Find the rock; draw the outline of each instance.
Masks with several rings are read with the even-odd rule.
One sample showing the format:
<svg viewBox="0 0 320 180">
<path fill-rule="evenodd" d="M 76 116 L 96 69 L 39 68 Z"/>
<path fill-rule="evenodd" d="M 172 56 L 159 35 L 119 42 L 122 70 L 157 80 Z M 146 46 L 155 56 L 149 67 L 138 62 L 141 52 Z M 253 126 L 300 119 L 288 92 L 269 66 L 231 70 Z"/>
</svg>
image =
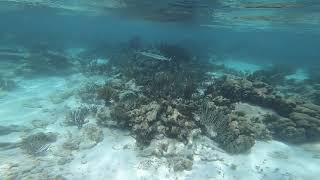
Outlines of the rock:
<svg viewBox="0 0 320 180">
<path fill-rule="evenodd" d="M 40 133 L 33 134 L 26 137 L 22 139 L 21 144 L 21 149 L 25 150 L 28 154 L 34 155 L 38 155 L 43 153 L 47 151 L 50 146 L 50 144 L 56 141 L 57 139 L 57 134 L 51 132 L 47 133 L 39 132 Z"/>
<path fill-rule="evenodd" d="M 171 165 L 173 169 L 173 170 L 177 172 L 178 171 L 182 171 L 186 170 L 188 171 L 192 170 L 193 163 L 194 162 L 186 158 L 179 157 L 175 157 L 169 160 L 170 167 Z"/>
<path fill-rule="evenodd" d="M 64 165 L 71 162 L 74 158 L 71 156 L 67 156 L 69 157 L 62 157 L 58 159 L 57 164 L 60 165 Z"/>
<path fill-rule="evenodd" d="M 70 150 L 78 150 L 79 148 L 80 143 L 80 139 L 76 139 L 76 138 L 74 139 L 70 139 L 63 143 L 62 147 L 65 149 Z"/>
<path fill-rule="evenodd" d="M 164 108 L 164 110 L 160 117 L 161 122 L 165 128 L 163 130 L 161 133 L 165 134 L 168 137 L 173 138 L 177 138 L 182 141 L 188 141 L 189 138 L 191 134 L 191 131 L 196 128 L 196 125 L 193 120 L 189 117 L 180 113 L 178 110 L 170 105 L 164 105 L 163 110 Z"/>
<path fill-rule="evenodd" d="M 320 119 L 315 118 L 310 116 L 307 114 L 299 113 L 295 112 L 290 114 L 290 119 L 291 119 L 296 122 L 296 121 L 303 120 L 309 123 L 309 124 L 313 123 L 311 124 L 317 124 L 315 125 L 320 126 Z"/>
<path fill-rule="evenodd" d="M 68 179 L 63 176 L 61 175 L 56 175 L 53 179 L 54 180 L 66 180 Z"/>
<path fill-rule="evenodd" d="M 72 90 L 64 90 L 62 91 L 54 92 L 53 94 L 49 95 L 49 97 L 52 103 L 54 104 L 58 104 L 63 102 L 71 96 L 72 96 L 73 92 Z"/>
<path fill-rule="evenodd" d="M 268 136 L 268 132 L 266 128 L 260 121 L 256 121 L 255 119 L 249 119 L 245 116 L 239 116 L 234 112 L 229 115 L 229 120 L 230 118 L 228 125 L 223 128 L 219 128 L 217 135 L 214 139 L 214 140 L 218 142 L 222 149 L 223 149 L 229 153 L 233 154 L 244 153 L 248 151 L 254 146 L 255 142 L 255 138 L 269 137 Z"/>
<path fill-rule="evenodd" d="M 295 112 L 306 114 L 311 116 L 315 116 L 319 113 L 318 112 L 303 106 L 298 106 L 295 108 Z"/>
<path fill-rule="evenodd" d="M 316 123 L 313 122 L 317 119 L 315 119 L 306 114 L 294 112 L 290 114 L 291 119 L 278 116 L 266 116 L 265 118 L 265 122 L 267 125 L 269 130 L 272 131 L 275 138 L 291 143 L 303 143 L 316 140 L 320 138 L 320 134 L 319 127 Z"/>
<path fill-rule="evenodd" d="M 143 105 L 138 109 L 136 109 L 132 111 L 130 111 L 129 115 L 130 117 L 136 119 L 133 121 L 138 122 L 147 121 L 149 123 L 153 122 L 157 119 L 159 111 L 161 106 L 155 102 L 151 102 L 151 103 L 147 105 Z"/>
<path fill-rule="evenodd" d="M 306 103 L 302 105 L 304 106 L 304 107 L 314 111 L 316 112 L 320 112 L 320 106 L 315 104 L 310 103 Z"/>
<path fill-rule="evenodd" d="M 110 116 L 112 119 L 112 120 L 116 122 L 117 126 L 122 127 L 126 127 L 130 126 L 130 118 L 129 113 L 130 109 L 127 104 L 121 103 L 118 104 L 111 108 L 110 112 Z"/>
<path fill-rule="evenodd" d="M 97 126 L 93 124 L 86 124 L 81 131 L 81 138 L 80 146 L 79 144 L 80 149 L 89 149 L 91 148 L 100 142 L 103 141 L 104 137 L 102 129 Z"/>
<path fill-rule="evenodd" d="M 110 127 L 116 127 L 117 125 L 117 121 L 115 121 L 115 120 L 111 118 L 110 111 L 111 110 L 107 107 L 102 108 L 98 109 L 96 116 L 97 118 L 97 123 L 99 126 Z"/>
<path fill-rule="evenodd" d="M 49 121 L 41 120 L 36 120 L 38 119 L 34 120 L 30 123 L 36 128 L 45 128 L 51 123 Z"/>
<path fill-rule="evenodd" d="M 292 143 L 301 143 L 306 142 L 307 138 L 306 139 L 306 134 L 305 129 L 301 128 L 297 128 L 292 126 L 288 126 L 281 130 L 278 135 L 283 140 L 285 140 Z"/>
<path fill-rule="evenodd" d="M 130 117 L 130 126 L 132 127 L 132 131 L 135 133 L 137 142 L 139 144 L 149 144 L 150 142 L 153 138 L 156 132 L 156 123 L 154 122 L 158 121 L 158 117 L 161 109 L 161 107 L 158 103 L 154 102 L 152 102 L 146 105 L 141 105 L 140 108 L 136 109 L 133 110 L 128 112 L 128 116 Z"/>
<path fill-rule="evenodd" d="M 234 154 L 240 153 L 244 153 L 251 149 L 255 143 L 255 139 L 252 137 L 243 135 L 239 135 L 236 139 L 230 142 L 224 146 L 222 147 L 228 152 Z"/>
</svg>

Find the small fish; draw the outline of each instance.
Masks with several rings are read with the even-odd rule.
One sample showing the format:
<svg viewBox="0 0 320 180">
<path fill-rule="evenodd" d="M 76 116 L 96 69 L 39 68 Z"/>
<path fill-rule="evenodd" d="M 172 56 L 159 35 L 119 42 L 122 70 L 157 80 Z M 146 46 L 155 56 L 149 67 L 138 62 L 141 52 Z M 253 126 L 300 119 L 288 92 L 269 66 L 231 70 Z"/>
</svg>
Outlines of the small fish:
<svg viewBox="0 0 320 180">
<path fill-rule="evenodd" d="M 38 154 L 46 152 L 49 150 L 51 145 L 49 144 L 47 144 L 42 146 L 34 153 L 37 154 Z"/>
<path fill-rule="evenodd" d="M 171 61 L 171 58 L 168 58 L 164 56 L 148 52 L 137 52 L 137 53 L 142 55 L 148 57 L 158 60 L 165 61 Z"/>
</svg>

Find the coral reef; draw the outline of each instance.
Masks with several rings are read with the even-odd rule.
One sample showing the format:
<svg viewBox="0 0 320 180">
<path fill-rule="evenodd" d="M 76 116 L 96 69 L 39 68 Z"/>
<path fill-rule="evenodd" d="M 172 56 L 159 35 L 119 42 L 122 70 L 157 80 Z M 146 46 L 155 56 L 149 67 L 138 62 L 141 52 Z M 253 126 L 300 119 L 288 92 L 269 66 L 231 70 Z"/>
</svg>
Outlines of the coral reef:
<svg viewBox="0 0 320 180">
<path fill-rule="evenodd" d="M 169 44 L 163 43 L 154 45 L 153 45 L 147 49 L 126 49 L 126 51 L 122 52 L 110 59 L 110 63 L 117 67 L 122 75 L 126 78 L 130 80 L 134 79 L 136 84 L 145 87 L 142 89 L 145 96 L 152 98 L 159 99 L 163 98 L 169 100 L 173 98 L 190 98 L 195 93 L 197 88 L 205 78 L 205 72 L 210 66 L 206 64 L 198 63 L 196 59 L 194 59 L 192 54 L 191 54 L 182 47 L 174 44 Z M 136 53 L 141 51 L 148 51 L 159 52 L 172 60 L 168 61 L 159 61 L 151 59 L 145 56 L 140 56 Z"/>
<path fill-rule="evenodd" d="M 173 58 L 168 62 L 149 60 L 145 57 L 138 57 L 127 49 L 126 53 L 119 55 L 120 61 L 114 62 L 111 58 L 111 63 L 118 67 L 124 78 L 133 79 L 137 85 L 142 87 L 135 96 L 126 100 L 120 98 L 111 108 L 110 112 L 107 110 L 100 111 L 97 116 L 99 125 L 124 127 L 128 128 L 136 138 L 138 144 L 149 144 L 154 137 L 164 136 L 171 138 L 177 139 L 185 143 L 189 142 L 194 131 L 198 129 L 211 138 L 216 141 L 227 151 L 231 153 L 241 153 L 247 151 L 254 145 L 255 137 L 255 131 L 249 128 L 249 126 L 255 124 L 245 118 L 240 116 L 236 119 L 232 119 L 230 114 L 233 108 L 231 104 L 235 101 L 227 97 L 223 94 L 200 94 L 198 88 L 202 87 L 207 77 L 205 73 L 209 66 L 204 69 L 203 64 L 195 62 L 191 55 L 179 46 L 167 44 L 160 44 L 157 50 L 167 57 Z M 103 88 L 101 97 L 108 100 L 113 96 L 113 92 L 117 90 L 118 94 L 121 94 L 123 87 L 114 88 L 110 85 Z M 234 94 L 241 95 L 238 92 Z"/>
<path fill-rule="evenodd" d="M 91 97 L 105 100 L 105 107 L 99 108 L 96 115 L 99 126 L 127 128 L 135 138 L 138 145 L 149 145 L 153 139 L 166 137 L 175 139 L 186 144 L 191 143 L 195 132 L 201 133 L 218 143 L 221 148 L 230 153 L 234 154 L 248 152 L 255 143 L 255 140 L 268 140 L 272 137 L 291 143 L 296 143 L 315 140 L 319 139 L 319 109 L 317 105 L 308 103 L 280 90 L 282 85 L 291 83 L 285 77 L 295 71 L 293 69 L 278 65 L 248 75 L 220 67 L 200 62 L 193 53 L 178 45 L 165 43 L 148 45 L 144 45 L 140 40 L 135 40 L 122 48 L 119 52 L 115 52 L 109 62 L 110 66 L 114 67 L 112 71 L 117 74 L 114 79 L 101 86 L 97 85 L 90 89 L 97 94 Z M 239 102 L 246 102 L 274 110 L 279 118 L 264 118 L 248 116 L 245 112 L 235 110 L 235 105 Z M 227 71 L 226 75 L 219 78 L 212 78 L 207 72 L 221 68 L 222 71 Z M 158 54 L 171 60 L 159 60 L 148 56 L 144 56 L 136 52 L 144 52 Z M 181 159 L 182 164 L 177 164 L 175 170 L 187 169 L 191 163 L 187 160 Z M 175 163 L 171 163 L 173 168 Z"/>
<path fill-rule="evenodd" d="M 179 139 L 186 142 L 188 138 L 192 129 L 196 128 L 195 123 L 192 118 L 185 115 L 181 112 L 174 106 L 165 101 L 160 104 L 154 101 L 133 107 L 129 107 L 128 105 L 123 103 L 119 104 L 112 108 L 110 114 L 112 119 L 116 121 L 118 126 L 125 127 L 129 127 L 135 135 L 138 143 L 143 144 L 148 144 L 156 135 L 161 134 L 170 137 Z"/>
<path fill-rule="evenodd" d="M 263 122 L 268 125 L 268 129 L 273 132 L 275 137 L 292 143 L 299 143 L 316 140 L 320 138 L 318 129 L 319 125 L 319 106 L 309 103 L 301 102 L 300 100 L 286 97 L 281 94 L 281 93 L 265 83 L 258 81 L 250 81 L 249 79 L 226 76 L 218 80 L 207 89 L 206 93 L 213 95 L 221 95 L 235 102 L 244 101 L 266 107 L 272 109 L 283 117 L 279 118 L 268 118 Z"/>
<path fill-rule="evenodd" d="M 281 115 L 288 116 L 292 111 L 293 113 L 295 106 L 296 108 L 296 103 L 292 100 L 288 98 L 283 97 L 280 93 L 276 91 L 270 86 L 260 81 L 251 81 L 245 78 L 242 78 L 230 76 L 223 76 L 207 88 L 206 94 L 211 94 L 214 96 L 220 95 L 231 100 L 231 101 L 236 102 L 243 101 L 248 102 L 273 109 Z"/>
</svg>

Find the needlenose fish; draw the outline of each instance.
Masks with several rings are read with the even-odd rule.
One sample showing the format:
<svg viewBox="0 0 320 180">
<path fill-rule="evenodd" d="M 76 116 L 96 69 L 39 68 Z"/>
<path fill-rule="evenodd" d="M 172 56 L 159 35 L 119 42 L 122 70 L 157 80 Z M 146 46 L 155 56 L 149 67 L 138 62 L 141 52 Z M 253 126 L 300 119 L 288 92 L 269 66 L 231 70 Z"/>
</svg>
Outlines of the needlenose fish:
<svg viewBox="0 0 320 180">
<path fill-rule="evenodd" d="M 148 57 L 158 60 L 165 61 L 171 61 L 171 58 L 167 58 L 167 57 L 161 55 L 148 52 L 135 52 L 142 55 Z"/>
</svg>

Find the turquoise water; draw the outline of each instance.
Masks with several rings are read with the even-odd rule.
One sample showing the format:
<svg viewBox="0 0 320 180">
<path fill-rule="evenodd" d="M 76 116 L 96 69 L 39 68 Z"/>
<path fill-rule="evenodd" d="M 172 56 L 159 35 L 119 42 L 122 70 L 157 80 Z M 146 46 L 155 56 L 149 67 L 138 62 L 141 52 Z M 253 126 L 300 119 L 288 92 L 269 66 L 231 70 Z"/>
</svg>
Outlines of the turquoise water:
<svg viewBox="0 0 320 180">
<path fill-rule="evenodd" d="M 320 155 L 320 56 L 318 48 L 320 44 L 320 3 L 312 0 L 303 0 L 288 1 L 284 0 L 262 1 L 249 0 L 185 1 L 102 0 L 98 1 L 51 1 L 47 0 L 27 1 L 0 1 L 0 179 L 164 179 L 317 179 L 320 174 L 318 167 Z"/>
</svg>

